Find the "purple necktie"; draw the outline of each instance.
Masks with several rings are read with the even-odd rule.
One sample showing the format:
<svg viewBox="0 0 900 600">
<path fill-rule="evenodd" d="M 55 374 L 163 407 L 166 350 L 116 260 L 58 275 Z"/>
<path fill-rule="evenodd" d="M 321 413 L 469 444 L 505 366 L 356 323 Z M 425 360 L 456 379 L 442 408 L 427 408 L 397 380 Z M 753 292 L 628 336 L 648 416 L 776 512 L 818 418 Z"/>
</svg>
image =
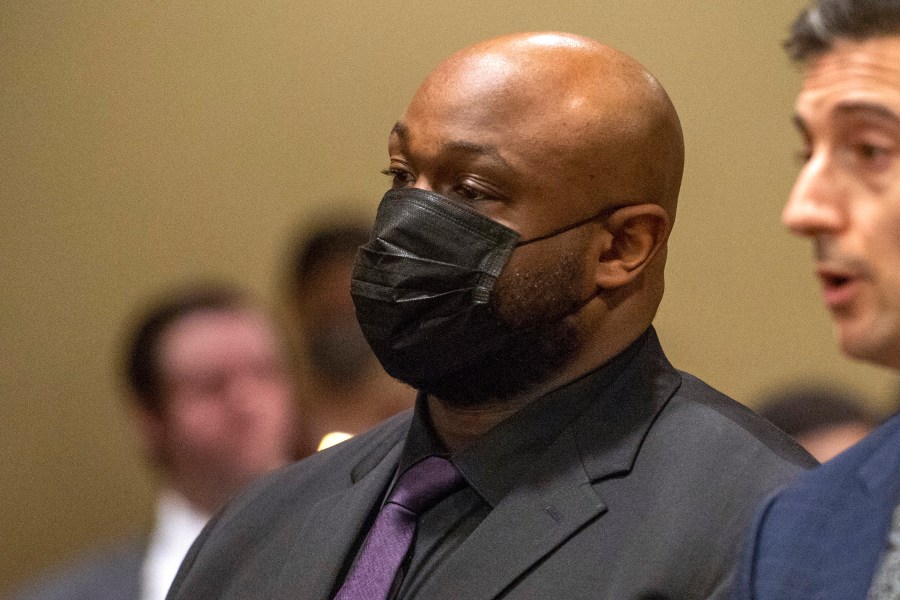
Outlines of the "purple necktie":
<svg viewBox="0 0 900 600">
<path fill-rule="evenodd" d="M 398 480 L 387 501 L 381 509 L 366 539 L 356 562 L 348 574 L 343 585 L 334 600 L 386 600 L 398 570 L 411 546 L 418 517 L 443 498 L 462 487 L 464 479 L 451 461 L 437 456 L 431 456 L 420 461 L 408 469 Z"/>
</svg>

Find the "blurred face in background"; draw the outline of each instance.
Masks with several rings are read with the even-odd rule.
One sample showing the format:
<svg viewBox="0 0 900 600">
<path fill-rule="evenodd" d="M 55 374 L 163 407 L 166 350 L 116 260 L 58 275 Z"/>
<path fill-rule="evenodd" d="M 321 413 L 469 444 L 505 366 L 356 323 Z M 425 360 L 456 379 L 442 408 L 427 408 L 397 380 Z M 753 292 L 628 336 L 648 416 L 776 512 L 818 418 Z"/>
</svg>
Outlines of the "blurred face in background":
<svg viewBox="0 0 900 600">
<path fill-rule="evenodd" d="M 796 120 L 806 146 L 805 162 L 783 214 L 783 221 L 794 232 L 814 240 L 816 271 L 822 285 L 824 300 L 832 315 L 837 339 L 847 355 L 900 369 L 900 37 L 890 35 L 861 42 L 839 41 L 830 51 L 813 59 L 806 68 L 803 88 L 796 102 Z"/>
<path fill-rule="evenodd" d="M 322 263 L 314 272 L 309 274 L 303 287 L 302 296 L 296 298 L 298 318 L 303 331 L 306 357 L 316 376 L 333 386 L 350 387 L 371 374 L 371 369 L 376 366 L 376 360 L 359 326 L 350 292 L 350 280 L 356 253 L 339 253 Z"/>
<path fill-rule="evenodd" d="M 169 483 L 196 504 L 214 510 L 243 486 L 262 475 L 285 464 L 293 443 L 293 392 L 281 341 L 268 320 L 262 315 L 250 309 L 196 311 L 174 322 L 161 337 L 158 352 L 162 386 L 162 414 L 145 416 L 145 429 L 151 450 L 161 465 Z"/>
</svg>

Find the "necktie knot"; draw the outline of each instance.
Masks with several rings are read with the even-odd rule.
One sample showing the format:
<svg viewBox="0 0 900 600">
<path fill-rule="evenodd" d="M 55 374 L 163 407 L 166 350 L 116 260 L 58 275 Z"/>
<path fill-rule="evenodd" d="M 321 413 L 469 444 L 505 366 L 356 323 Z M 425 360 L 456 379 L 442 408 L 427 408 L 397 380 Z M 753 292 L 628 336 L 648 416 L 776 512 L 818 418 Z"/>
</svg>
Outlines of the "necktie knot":
<svg viewBox="0 0 900 600">
<path fill-rule="evenodd" d="M 416 463 L 404 472 L 398 480 L 387 501 L 402 506 L 419 516 L 443 498 L 449 495 L 463 486 L 464 480 L 460 472 L 450 460 L 436 456 L 430 456 Z"/>
</svg>

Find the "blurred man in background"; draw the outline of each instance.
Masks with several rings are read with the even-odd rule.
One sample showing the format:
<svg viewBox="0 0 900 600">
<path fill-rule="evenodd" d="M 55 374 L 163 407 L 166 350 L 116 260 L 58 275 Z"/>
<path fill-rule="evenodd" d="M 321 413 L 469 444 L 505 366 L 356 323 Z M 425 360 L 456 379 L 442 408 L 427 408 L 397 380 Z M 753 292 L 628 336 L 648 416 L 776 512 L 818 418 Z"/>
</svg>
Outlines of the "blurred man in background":
<svg viewBox="0 0 900 600">
<path fill-rule="evenodd" d="M 357 249 L 368 241 L 370 226 L 344 221 L 331 221 L 314 228 L 310 234 L 299 236 L 290 257 L 288 273 L 287 300 L 297 360 L 298 390 L 298 459 L 315 452 L 327 435 L 335 433 L 358 434 L 400 411 L 411 408 L 415 398 L 414 390 L 387 375 L 372 352 L 359 327 L 350 293 L 350 277 Z"/>
<path fill-rule="evenodd" d="M 815 266 L 840 346 L 847 356 L 900 370 L 900 3 L 895 0 L 821 0 L 797 17 L 786 45 L 790 56 L 803 66 L 803 86 L 795 105 L 795 120 L 805 147 L 805 161 L 783 213 L 782 220 L 794 232 L 813 241 Z M 845 453 L 806 475 L 768 501 L 760 510 L 745 553 L 735 598 L 751 600 L 857 599 L 882 600 L 900 598 L 900 418 L 895 416 Z"/>
<path fill-rule="evenodd" d="M 859 441 L 874 429 L 880 420 L 861 399 L 848 392 L 822 385 L 805 384 L 787 387 L 762 398 L 757 412 L 795 439 L 820 462 L 826 462 Z"/>
<path fill-rule="evenodd" d="M 140 318 L 126 348 L 125 373 L 131 400 L 128 406 L 143 449 L 161 476 L 155 518 L 151 533 L 93 554 L 25 589 L 16 598 L 23 600 L 159 600 L 164 598 L 182 558 L 210 516 L 240 489 L 266 473 L 287 464 L 293 442 L 293 392 L 281 339 L 268 316 L 242 292 L 217 285 L 170 293 Z"/>
</svg>

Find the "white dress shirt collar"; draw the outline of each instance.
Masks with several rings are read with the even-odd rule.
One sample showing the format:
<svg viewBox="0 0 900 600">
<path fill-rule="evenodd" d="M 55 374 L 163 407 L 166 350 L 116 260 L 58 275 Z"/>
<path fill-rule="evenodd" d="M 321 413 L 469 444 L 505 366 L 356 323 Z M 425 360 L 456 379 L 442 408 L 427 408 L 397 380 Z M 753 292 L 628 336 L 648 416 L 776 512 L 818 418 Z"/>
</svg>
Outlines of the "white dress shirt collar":
<svg viewBox="0 0 900 600">
<path fill-rule="evenodd" d="M 163 489 L 158 497 L 154 527 L 150 535 L 142 569 L 141 600 L 164 600 L 169 588 L 186 553 L 211 516 L 193 508 L 182 495 L 170 489 Z"/>
</svg>

